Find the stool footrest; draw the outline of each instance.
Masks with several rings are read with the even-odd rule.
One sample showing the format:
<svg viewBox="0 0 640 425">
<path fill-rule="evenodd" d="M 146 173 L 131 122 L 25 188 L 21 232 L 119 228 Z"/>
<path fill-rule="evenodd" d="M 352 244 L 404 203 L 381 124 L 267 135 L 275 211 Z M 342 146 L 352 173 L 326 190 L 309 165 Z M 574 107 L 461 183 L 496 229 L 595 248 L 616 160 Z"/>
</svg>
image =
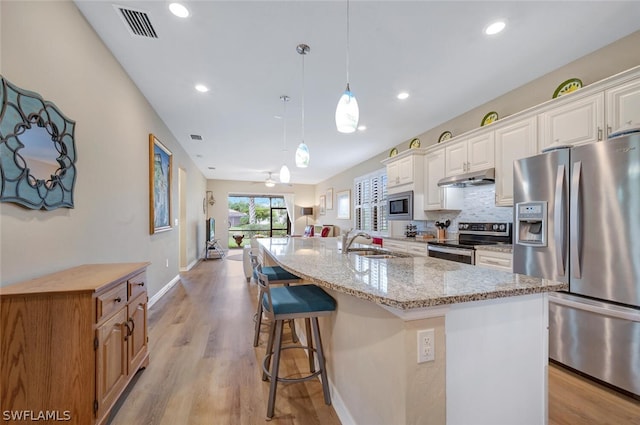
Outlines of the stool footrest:
<svg viewBox="0 0 640 425">
<path fill-rule="evenodd" d="M 312 370 L 310 374 L 299 378 L 290 378 L 276 377 L 278 382 L 291 383 L 308 381 L 320 375 L 322 371 L 321 367 L 317 372 Z M 276 353 L 272 352 L 265 355 L 263 361 L 262 370 L 263 368 L 263 381 L 269 380 L 272 376 L 269 370 L 267 365 L 270 361 L 271 357 Z M 318 351 L 313 347 L 301 345 L 290 345 L 281 347 L 280 351 L 287 349 L 300 349 L 311 350 L 313 353 Z"/>
</svg>

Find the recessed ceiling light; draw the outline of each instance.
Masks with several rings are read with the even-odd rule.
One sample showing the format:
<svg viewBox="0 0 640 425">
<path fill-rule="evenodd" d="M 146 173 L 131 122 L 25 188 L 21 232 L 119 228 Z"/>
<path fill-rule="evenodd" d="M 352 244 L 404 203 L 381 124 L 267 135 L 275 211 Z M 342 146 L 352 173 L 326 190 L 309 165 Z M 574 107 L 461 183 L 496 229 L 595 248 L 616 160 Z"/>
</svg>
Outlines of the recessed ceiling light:
<svg viewBox="0 0 640 425">
<path fill-rule="evenodd" d="M 197 84 L 195 87 L 196 90 L 200 92 L 204 93 L 209 91 L 209 88 L 204 85 L 200 84 Z"/>
<path fill-rule="evenodd" d="M 179 3 L 171 3 L 169 6 L 170 11 L 176 16 L 181 18 L 185 18 L 189 16 L 189 10 L 183 5 Z"/>
<path fill-rule="evenodd" d="M 494 35 L 499 33 L 504 30 L 505 26 L 506 28 L 506 23 L 503 21 L 496 21 L 485 28 L 485 34 L 490 35 Z"/>
<path fill-rule="evenodd" d="M 362 131 L 366 130 L 367 127 L 365 125 L 361 125 L 357 127 L 357 130 Z"/>
<path fill-rule="evenodd" d="M 403 100 L 407 99 L 409 96 L 410 95 L 406 92 L 402 92 L 397 95 L 397 97 L 398 99 Z"/>
</svg>

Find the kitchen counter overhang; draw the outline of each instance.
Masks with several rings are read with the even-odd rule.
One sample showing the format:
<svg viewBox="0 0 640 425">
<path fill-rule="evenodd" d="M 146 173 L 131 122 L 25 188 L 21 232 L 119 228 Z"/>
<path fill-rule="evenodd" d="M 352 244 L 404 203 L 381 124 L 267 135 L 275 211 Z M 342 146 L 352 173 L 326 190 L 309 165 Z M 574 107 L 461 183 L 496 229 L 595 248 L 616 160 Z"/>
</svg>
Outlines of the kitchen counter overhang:
<svg viewBox="0 0 640 425">
<path fill-rule="evenodd" d="M 566 290 L 568 284 L 512 273 L 482 268 L 435 258 L 416 256 L 412 257 L 370 258 L 350 252 L 345 255 L 341 251 L 341 242 L 336 238 L 265 238 L 258 240 L 267 253 L 283 268 L 321 286 L 402 311 L 467 302 Z"/>
</svg>

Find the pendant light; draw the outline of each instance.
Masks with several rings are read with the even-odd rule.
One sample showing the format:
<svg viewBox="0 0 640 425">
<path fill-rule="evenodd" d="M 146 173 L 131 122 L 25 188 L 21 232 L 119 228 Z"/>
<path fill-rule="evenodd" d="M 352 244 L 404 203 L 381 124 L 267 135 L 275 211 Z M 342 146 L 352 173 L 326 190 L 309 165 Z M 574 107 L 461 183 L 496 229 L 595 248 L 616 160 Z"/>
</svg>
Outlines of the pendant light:
<svg viewBox="0 0 640 425">
<path fill-rule="evenodd" d="M 286 95 L 281 95 L 280 99 L 283 103 L 283 157 L 285 161 L 282 166 L 280 170 L 279 177 L 281 183 L 290 183 L 290 173 L 289 169 L 286 164 L 286 151 L 287 153 L 286 146 L 286 104 L 290 99 L 290 97 Z"/>
<path fill-rule="evenodd" d="M 349 40 L 349 0 L 347 0 L 347 32 L 346 55 L 346 68 L 347 82 L 346 89 L 340 98 L 336 109 L 335 118 L 337 130 L 342 133 L 351 133 L 357 130 L 359 118 L 359 110 L 357 101 L 350 89 L 349 80 L 349 49 L 350 45 Z"/>
<path fill-rule="evenodd" d="M 272 174 L 273 173 L 269 172 L 269 176 L 265 182 L 265 186 L 269 188 L 270 188 L 274 187 L 276 182 L 272 179 Z"/>
<path fill-rule="evenodd" d="M 310 47 L 305 44 L 300 44 L 296 47 L 296 51 L 302 56 L 302 98 L 301 106 L 302 116 L 301 138 L 302 140 L 298 147 L 296 151 L 295 158 L 296 166 L 300 168 L 304 168 L 308 167 L 310 158 L 309 150 L 307 146 L 304 141 L 304 90 L 305 86 L 304 81 L 304 56 L 310 52 Z"/>
</svg>

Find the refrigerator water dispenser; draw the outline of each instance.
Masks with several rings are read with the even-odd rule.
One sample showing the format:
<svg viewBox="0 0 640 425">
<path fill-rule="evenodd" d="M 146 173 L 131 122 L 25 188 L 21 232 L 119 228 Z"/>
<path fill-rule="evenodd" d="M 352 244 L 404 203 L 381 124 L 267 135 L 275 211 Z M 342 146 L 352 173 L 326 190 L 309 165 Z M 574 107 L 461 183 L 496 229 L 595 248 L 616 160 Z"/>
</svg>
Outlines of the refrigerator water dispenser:
<svg viewBox="0 0 640 425">
<path fill-rule="evenodd" d="M 547 201 L 536 201 L 534 202 L 524 202 L 516 204 L 516 244 L 527 246 L 540 247 L 547 246 Z"/>
</svg>

